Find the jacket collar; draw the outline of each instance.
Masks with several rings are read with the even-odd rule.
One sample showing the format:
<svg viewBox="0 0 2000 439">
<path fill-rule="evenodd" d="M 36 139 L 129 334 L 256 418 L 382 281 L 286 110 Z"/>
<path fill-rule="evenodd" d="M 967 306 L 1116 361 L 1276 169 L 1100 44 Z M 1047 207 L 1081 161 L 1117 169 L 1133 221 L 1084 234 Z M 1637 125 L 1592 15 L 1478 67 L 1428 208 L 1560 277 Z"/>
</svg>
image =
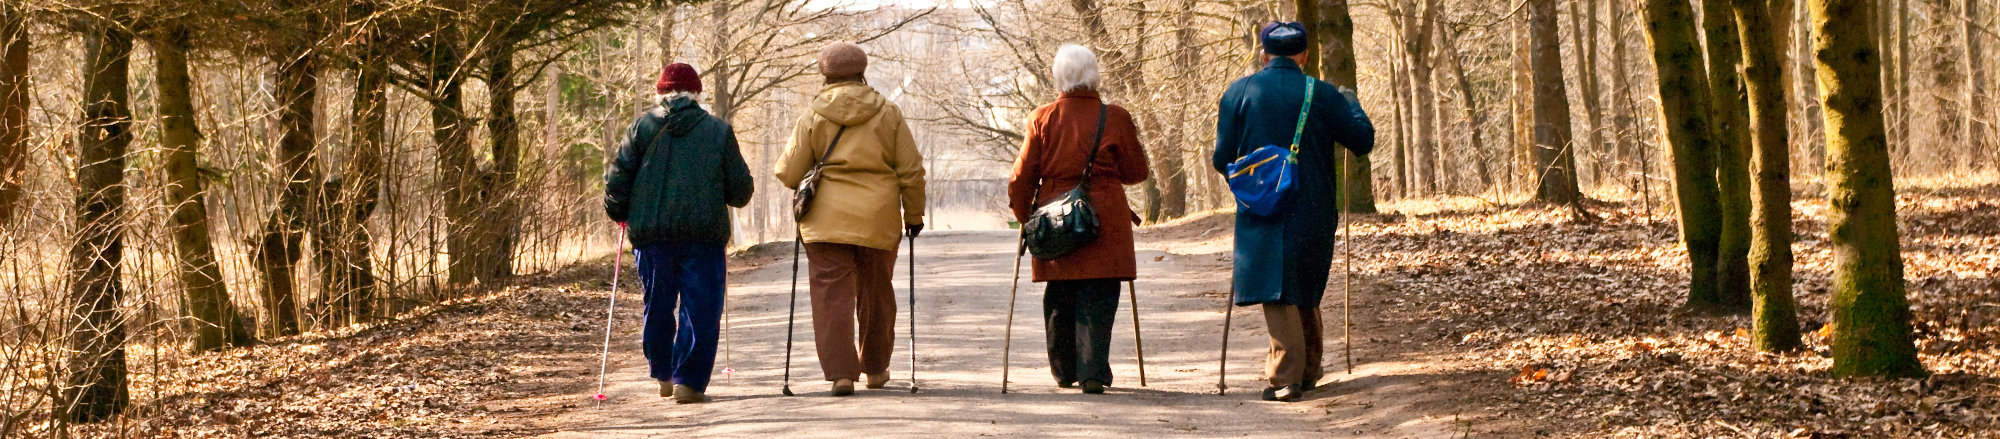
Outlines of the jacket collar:
<svg viewBox="0 0 2000 439">
<path fill-rule="evenodd" d="M 1276 69 L 1301 70 L 1300 64 L 1288 57 L 1275 57 L 1267 64 L 1266 69 Z"/>
<path fill-rule="evenodd" d="M 1085 99 L 1096 100 L 1100 99 L 1100 95 L 1096 90 L 1089 88 L 1080 88 L 1065 92 L 1062 92 L 1059 96 L 1060 99 Z"/>
</svg>

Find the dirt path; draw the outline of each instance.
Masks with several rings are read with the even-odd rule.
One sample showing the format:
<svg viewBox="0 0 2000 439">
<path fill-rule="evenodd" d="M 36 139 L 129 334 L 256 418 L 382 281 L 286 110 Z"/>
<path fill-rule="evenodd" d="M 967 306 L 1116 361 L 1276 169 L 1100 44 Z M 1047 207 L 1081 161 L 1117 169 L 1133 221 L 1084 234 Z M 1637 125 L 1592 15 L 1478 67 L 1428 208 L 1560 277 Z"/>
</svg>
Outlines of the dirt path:
<svg viewBox="0 0 2000 439">
<path fill-rule="evenodd" d="M 1145 338 L 1148 386 L 1140 387 L 1133 352 L 1130 300 L 1121 303 L 1112 359 L 1116 384 L 1103 396 L 1055 388 L 1047 367 L 1040 318 L 1041 286 L 1023 281 L 1014 323 L 1010 395 L 998 393 L 1014 238 L 1009 232 L 933 233 L 918 242 L 918 325 L 920 394 L 909 394 L 907 321 L 899 318 L 894 377 L 887 390 L 863 390 L 848 398 L 830 398 L 813 352 L 807 312 L 801 310 L 793 361 L 792 398 L 779 394 L 785 347 L 786 303 L 790 285 L 790 257 L 762 258 L 761 265 L 732 267 L 729 352 L 717 365 L 736 369 L 734 376 L 716 375 L 706 404 L 678 405 L 656 395 L 657 385 L 647 376 L 634 331 L 626 331 L 614 348 L 609 402 L 597 407 L 586 405 L 554 420 L 562 431 L 546 437 L 745 437 L 779 435 L 786 437 L 1154 436 L 1366 437 L 1440 437 L 1489 435 L 1497 424 L 1474 409 L 1484 377 L 1451 365 L 1451 360 L 1402 351 L 1398 329 L 1375 327 L 1372 289 L 1357 289 L 1355 316 L 1357 336 L 1355 375 L 1342 374 L 1337 282 L 1329 301 L 1329 372 L 1326 385 L 1295 405 L 1257 401 L 1265 343 L 1261 316 L 1252 308 L 1236 309 L 1229 362 L 1229 395 L 1216 396 L 1217 356 L 1229 262 L 1227 222 L 1209 221 L 1141 232 L 1139 311 Z M 904 272 L 906 262 L 898 264 L 898 304 L 907 303 Z"/>
</svg>

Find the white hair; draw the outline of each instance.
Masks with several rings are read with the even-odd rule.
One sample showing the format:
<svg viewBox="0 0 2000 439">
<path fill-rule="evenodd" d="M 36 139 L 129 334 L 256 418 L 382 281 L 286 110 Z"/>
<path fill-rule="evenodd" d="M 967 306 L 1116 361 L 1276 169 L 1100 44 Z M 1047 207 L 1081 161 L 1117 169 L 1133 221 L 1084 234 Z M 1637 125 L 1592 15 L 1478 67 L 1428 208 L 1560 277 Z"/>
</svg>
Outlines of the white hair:
<svg viewBox="0 0 2000 439">
<path fill-rule="evenodd" d="M 1059 48 L 1054 59 L 1052 70 L 1056 87 L 1059 92 L 1068 92 L 1080 89 L 1097 89 L 1100 80 L 1099 65 L 1097 58 L 1091 50 L 1080 45 L 1066 44 Z"/>
<path fill-rule="evenodd" d="M 684 91 L 671 91 L 665 94 L 656 94 L 655 99 L 657 104 L 663 105 L 677 98 L 685 97 L 698 102 L 702 99 L 699 93 Z"/>
</svg>

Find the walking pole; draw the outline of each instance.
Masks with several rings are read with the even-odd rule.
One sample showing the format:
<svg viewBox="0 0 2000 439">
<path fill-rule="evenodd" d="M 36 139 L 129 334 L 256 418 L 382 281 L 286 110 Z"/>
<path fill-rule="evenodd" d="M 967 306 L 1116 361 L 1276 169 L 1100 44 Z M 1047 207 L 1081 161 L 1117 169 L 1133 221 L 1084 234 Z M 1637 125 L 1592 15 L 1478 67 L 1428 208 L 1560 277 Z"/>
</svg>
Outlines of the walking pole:
<svg viewBox="0 0 2000 439">
<path fill-rule="evenodd" d="M 799 259 L 800 249 L 802 245 L 802 238 L 795 233 L 794 260 L 792 266 L 792 284 L 790 296 L 790 310 L 788 314 L 786 352 L 782 395 L 793 396 L 794 394 L 789 387 L 789 374 L 790 370 L 795 322 L 798 285 Z"/>
<path fill-rule="evenodd" d="M 1132 311 L 1131 310 L 1135 339 L 1135 347 L 1139 369 L 1139 380 L 1142 387 L 1146 386 L 1146 380 L 1145 365 L 1143 351 L 1143 339 L 1141 335 L 1139 318 L 1138 317 L 1138 305 L 1136 301 L 1136 285 L 1135 281 L 1128 281 L 1128 288 Z"/>
<path fill-rule="evenodd" d="M 909 279 L 909 318 L 910 346 L 911 354 L 910 358 L 911 376 L 911 382 L 910 393 L 917 393 L 919 389 L 917 377 L 917 341 L 915 329 L 916 311 L 916 303 L 915 263 L 916 253 L 913 247 L 916 237 L 913 233 L 909 238 L 909 269 L 908 273 Z"/>
<path fill-rule="evenodd" d="M 615 322 L 615 305 L 619 282 L 619 274 L 622 268 L 622 255 L 624 251 L 626 225 L 620 224 L 620 235 L 617 239 L 618 243 L 618 250 L 614 257 L 614 273 L 609 294 L 609 303 L 607 307 L 607 319 L 605 337 L 601 354 L 599 379 L 597 391 L 592 398 L 600 404 L 609 398 L 604 392 L 606 370 L 608 369 L 608 350 L 611 340 L 613 323 Z"/>
<path fill-rule="evenodd" d="M 1014 273 L 1009 302 L 1009 309 L 1006 326 L 1005 338 L 1003 344 L 1003 378 L 1001 388 L 1001 393 L 1006 395 L 1010 368 L 1011 340 L 1011 331 L 1019 285 L 1020 270 L 1021 260 L 1026 251 L 1025 234 L 1021 239 L 1017 252 L 1017 257 L 1013 268 Z"/>
<path fill-rule="evenodd" d="M 1225 321 L 1223 327 L 1222 345 L 1219 363 L 1218 390 L 1218 395 L 1226 395 L 1226 369 L 1230 328 L 1233 315 L 1233 303 L 1234 291 L 1233 284 L 1229 296 L 1225 297 Z"/>
<path fill-rule="evenodd" d="M 1345 353 L 1346 370 L 1350 376 L 1353 372 L 1353 359 L 1351 331 L 1351 321 L 1352 233 L 1351 229 L 1352 219 L 1343 215 L 1341 219 L 1344 234 L 1343 247 L 1344 251 L 1343 264 L 1343 345 Z M 1343 201 L 1345 213 L 1353 214 L 1353 198 L 1343 189 L 1338 195 Z M 1347 167 L 1351 152 L 1341 152 L 1342 162 L 1340 175 L 1344 177 L 1347 173 Z"/>
</svg>

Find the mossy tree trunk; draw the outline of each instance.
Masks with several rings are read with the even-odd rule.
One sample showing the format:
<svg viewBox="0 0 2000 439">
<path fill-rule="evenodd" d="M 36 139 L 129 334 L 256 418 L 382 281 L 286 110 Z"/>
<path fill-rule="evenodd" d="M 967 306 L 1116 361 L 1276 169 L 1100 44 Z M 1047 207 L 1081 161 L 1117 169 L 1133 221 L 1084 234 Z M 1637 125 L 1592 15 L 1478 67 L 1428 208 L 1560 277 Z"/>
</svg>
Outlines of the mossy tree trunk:
<svg viewBox="0 0 2000 439">
<path fill-rule="evenodd" d="M 1895 211 L 1895 197 L 1882 109 L 1881 63 L 1872 27 L 1873 3 L 1865 0 L 1810 0 L 1819 88 L 1825 98 L 1828 160 L 1826 177 L 1829 191 L 1828 230 L 1834 259 L 1831 310 L 1833 329 L 1831 352 L 1835 362 L 1830 371 L 1837 376 L 1924 376 L 1913 341 Z"/>
<path fill-rule="evenodd" d="M 1314 47 L 1311 51 L 1318 60 L 1320 78 L 1334 85 L 1359 90 L 1356 58 L 1352 40 L 1354 26 L 1347 0 L 1299 0 L 1298 4 L 1303 19 L 1307 10 L 1315 12 L 1311 23 Z M 1369 155 L 1357 156 L 1343 149 L 1342 153 L 1346 164 L 1340 180 L 1341 208 L 1348 212 L 1365 213 L 1377 213 L 1377 209 L 1373 190 L 1372 167 Z M 1193 2 L 1187 1 L 1184 7 L 1192 11 Z"/>
<path fill-rule="evenodd" d="M 1647 0 L 1645 6 L 1647 39 L 1651 49 L 1659 81 L 1662 130 L 1672 151 L 1675 195 L 1678 203 L 1681 235 L 1689 256 L 1691 277 L 1687 306 L 1693 310 L 1711 313 L 1722 309 L 1722 300 L 1717 281 L 1717 260 L 1721 223 L 1719 218 L 1715 130 L 1711 117 L 1711 93 L 1702 63 L 1704 59 L 1697 38 L 1692 7 L 1687 0 Z"/>
<path fill-rule="evenodd" d="M 1731 313 L 1747 313 L 1751 309 L 1748 258 L 1750 243 L 1750 186 L 1749 165 L 1751 140 L 1746 92 L 1740 72 L 1744 52 L 1735 17 L 1730 6 L 1733 0 L 1703 0 L 1703 26 L 1706 33 L 1709 82 L 1712 91 L 1715 134 L 1718 147 L 1716 156 L 1721 226 L 1717 260 L 1717 281 L 1724 311 Z"/>
<path fill-rule="evenodd" d="M 1749 258 L 1753 321 L 1752 344 L 1757 350 L 1770 352 L 1789 351 L 1800 347 L 1800 331 L 1792 288 L 1793 276 L 1789 143 L 1787 112 L 1788 106 L 1784 68 L 1790 27 L 1787 23 L 1792 14 L 1792 0 L 1733 0 L 1733 7 L 1744 49 L 1744 77 L 1748 94 L 1751 129 L 1754 133 L 1752 155 L 1756 175 Z"/>
<path fill-rule="evenodd" d="M 118 308 L 124 296 L 120 279 L 126 194 L 123 178 L 128 150 L 132 139 L 128 81 L 132 36 L 116 24 L 100 22 L 87 24 L 82 32 L 86 53 L 81 67 L 84 80 L 82 121 L 76 142 L 77 155 L 75 220 L 78 234 L 69 252 L 70 289 L 68 298 L 67 345 L 70 356 L 65 368 L 65 386 L 53 406 L 57 417 L 73 422 L 98 422 L 119 414 L 129 402 L 125 345 L 126 337 L 125 318 Z"/>
<path fill-rule="evenodd" d="M 196 334 L 193 347 L 198 352 L 251 345 L 255 340 L 249 329 L 244 327 L 229 295 L 213 245 L 206 208 L 204 183 L 197 160 L 201 134 L 197 126 L 190 88 L 192 82 L 187 57 L 190 47 L 189 28 L 172 25 L 150 39 L 154 54 L 161 121 L 161 136 L 166 150 L 167 202 L 172 211 L 169 217 L 169 227 L 178 261 L 177 268 L 187 314 Z"/>
</svg>

